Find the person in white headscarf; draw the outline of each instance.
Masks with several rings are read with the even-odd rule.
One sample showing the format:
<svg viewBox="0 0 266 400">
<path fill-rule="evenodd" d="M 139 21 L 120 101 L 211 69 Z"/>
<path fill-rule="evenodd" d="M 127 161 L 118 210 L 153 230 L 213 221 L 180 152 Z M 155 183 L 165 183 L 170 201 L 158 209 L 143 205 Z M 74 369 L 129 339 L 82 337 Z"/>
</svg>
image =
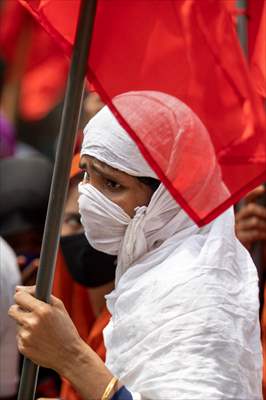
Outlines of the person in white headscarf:
<svg viewBox="0 0 266 400">
<path fill-rule="evenodd" d="M 258 280 L 256 270 L 248 253 L 235 237 L 233 210 L 228 210 L 208 225 L 199 229 L 174 200 L 144 159 L 136 145 L 117 121 L 108 108 L 104 107 L 87 125 L 82 148 L 81 166 L 85 171 L 84 181 L 80 185 L 80 211 L 87 238 L 91 245 L 101 251 L 118 256 L 115 290 L 107 297 L 107 305 L 112 317 L 104 333 L 107 356 L 105 366 L 94 352 L 82 342 L 59 300 L 53 297 L 49 306 L 33 298 L 34 288 L 18 289 L 15 297 L 17 304 L 10 309 L 10 315 L 19 322 L 18 344 L 21 352 L 37 363 L 53 368 L 68 379 L 85 399 L 198 400 L 261 400 L 261 370 L 262 366 L 258 310 Z M 204 207 L 204 202 L 211 202 L 218 197 L 222 200 L 226 193 L 226 187 L 212 184 L 220 175 L 207 131 L 194 113 L 180 101 L 168 95 L 157 92 L 131 92 L 115 97 L 114 103 L 133 129 L 141 127 L 147 135 L 158 135 L 167 128 L 168 145 L 162 141 L 162 148 L 171 150 L 169 154 L 161 153 L 162 163 L 169 163 L 169 175 L 180 166 L 181 150 L 194 151 L 199 141 L 204 143 L 205 161 L 192 186 L 187 186 L 186 196 Z M 199 155 L 195 153 L 195 167 L 200 166 Z M 186 148 L 186 137 L 192 147 Z M 182 179 L 181 171 L 176 170 L 177 176 Z"/>
</svg>

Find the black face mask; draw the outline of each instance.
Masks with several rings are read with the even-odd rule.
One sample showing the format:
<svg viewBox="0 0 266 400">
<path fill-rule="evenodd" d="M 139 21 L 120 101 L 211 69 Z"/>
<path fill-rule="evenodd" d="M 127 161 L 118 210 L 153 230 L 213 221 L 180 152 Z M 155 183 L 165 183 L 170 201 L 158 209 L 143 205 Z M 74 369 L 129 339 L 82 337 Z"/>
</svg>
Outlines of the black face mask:
<svg viewBox="0 0 266 400">
<path fill-rule="evenodd" d="M 116 262 L 116 257 L 114 256 L 108 255 L 98 251 L 91 247 L 84 234 L 83 233 L 74 235 L 66 236 L 60 238 L 60 243 L 63 255 L 65 259 L 68 270 L 75 281 L 84 286 L 89 287 L 99 287 L 114 280 L 115 276 Z"/>
</svg>

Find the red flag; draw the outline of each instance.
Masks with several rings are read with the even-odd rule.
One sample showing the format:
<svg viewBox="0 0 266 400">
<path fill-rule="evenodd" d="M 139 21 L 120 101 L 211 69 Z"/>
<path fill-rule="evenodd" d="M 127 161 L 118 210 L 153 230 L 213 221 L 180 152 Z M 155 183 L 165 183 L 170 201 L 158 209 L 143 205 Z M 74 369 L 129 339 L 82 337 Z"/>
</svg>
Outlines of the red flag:
<svg viewBox="0 0 266 400">
<path fill-rule="evenodd" d="M 257 36 L 260 24 L 260 20 L 262 13 L 265 0 L 248 0 L 246 3 L 247 15 L 247 19 L 248 25 L 247 23 L 248 43 L 248 52 L 249 60 L 252 56 L 254 51 Z"/>
<path fill-rule="evenodd" d="M 251 57 L 251 71 L 255 86 L 258 94 L 265 98 L 266 96 L 266 1 L 264 4 L 260 14 L 259 13 L 260 21 L 258 25 L 258 30 L 255 41 L 254 45 L 254 49 L 253 53 Z"/>
<path fill-rule="evenodd" d="M 215 0 L 178 0 L 144 0 L 136 2 L 122 0 L 98 1 L 92 44 L 88 66 L 88 78 L 122 124 L 138 145 L 143 155 L 172 194 L 186 211 L 199 225 L 209 222 L 251 189 L 266 178 L 266 134 L 264 129 L 265 117 L 261 103 L 255 94 L 230 15 L 222 3 Z M 173 154 L 174 144 L 167 132 L 147 136 L 141 127 L 135 128 L 124 119 L 122 108 L 112 103 L 112 99 L 115 95 L 134 90 L 153 90 L 167 93 L 178 98 L 187 104 L 200 118 L 209 131 L 209 140 L 213 146 L 221 175 L 209 181 L 205 179 L 210 163 L 205 145 L 194 133 L 193 140 L 189 137 L 182 153 Z M 74 37 L 79 7 L 79 0 L 20 0 L 35 16 L 44 27 L 70 56 Z M 227 189 L 227 196 L 216 198 L 212 195 L 225 185 Z M 173 170 L 163 160 L 173 160 L 175 156 L 179 159 L 173 165 L 178 165 L 178 170 Z M 193 192 L 194 183 L 201 184 L 201 197 Z"/>
<path fill-rule="evenodd" d="M 34 120 L 44 117 L 58 102 L 62 97 L 64 91 L 68 67 L 68 62 L 59 46 L 40 26 L 36 21 L 18 2 L 12 1 L 5 1 L 2 6 L 0 12 L 1 21 L 0 36 L 0 55 L 7 61 L 8 69 L 12 76 L 7 76 L 8 79 L 21 81 L 19 104 L 20 114 L 26 119 Z"/>
</svg>

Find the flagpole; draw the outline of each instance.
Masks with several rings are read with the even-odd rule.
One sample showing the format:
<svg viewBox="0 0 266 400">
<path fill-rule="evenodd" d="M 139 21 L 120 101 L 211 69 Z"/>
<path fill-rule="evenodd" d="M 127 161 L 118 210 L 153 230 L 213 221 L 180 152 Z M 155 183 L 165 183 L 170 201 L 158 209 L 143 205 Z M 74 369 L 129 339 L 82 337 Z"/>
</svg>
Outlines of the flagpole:
<svg viewBox="0 0 266 400">
<path fill-rule="evenodd" d="M 245 16 L 247 9 L 247 4 L 246 0 L 237 0 L 237 5 L 240 10 L 244 12 L 244 15 L 242 14 L 238 16 L 237 27 L 238 35 L 241 46 L 245 55 L 247 56 L 248 54 L 248 46 L 247 27 L 247 23 L 248 23 L 246 15 Z"/>
<path fill-rule="evenodd" d="M 76 133 L 78 126 L 83 95 L 85 78 L 87 69 L 87 63 L 91 41 L 96 10 L 97 0 L 81 0 L 79 16 L 70 69 L 69 73 L 65 98 L 61 121 L 55 162 L 44 232 L 40 258 L 40 265 L 38 271 L 36 285 L 36 297 L 42 301 L 49 302 L 53 281 L 56 257 L 58 248 L 64 205 L 67 193 L 70 169 Z M 18 396 L 18 400 L 34 400 L 35 394 L 39 367 L 30 360 L 25 357 L 24 359 Z"/>
</svg>

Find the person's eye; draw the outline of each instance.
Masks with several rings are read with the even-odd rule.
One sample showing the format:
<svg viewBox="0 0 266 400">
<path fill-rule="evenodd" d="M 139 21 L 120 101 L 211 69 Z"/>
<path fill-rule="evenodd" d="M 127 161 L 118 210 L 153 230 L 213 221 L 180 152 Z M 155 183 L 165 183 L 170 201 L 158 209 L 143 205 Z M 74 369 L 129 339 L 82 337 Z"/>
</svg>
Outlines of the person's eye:
<svg viewBox="0 0 266 400">
<path fill-rule="evenodd" d="M 106 179 L 106 185 L 109 189 L 116 190 L 121 188 L 121 184 L 118 183 L 118 182 L 108 179 Z"/>
</svg>

